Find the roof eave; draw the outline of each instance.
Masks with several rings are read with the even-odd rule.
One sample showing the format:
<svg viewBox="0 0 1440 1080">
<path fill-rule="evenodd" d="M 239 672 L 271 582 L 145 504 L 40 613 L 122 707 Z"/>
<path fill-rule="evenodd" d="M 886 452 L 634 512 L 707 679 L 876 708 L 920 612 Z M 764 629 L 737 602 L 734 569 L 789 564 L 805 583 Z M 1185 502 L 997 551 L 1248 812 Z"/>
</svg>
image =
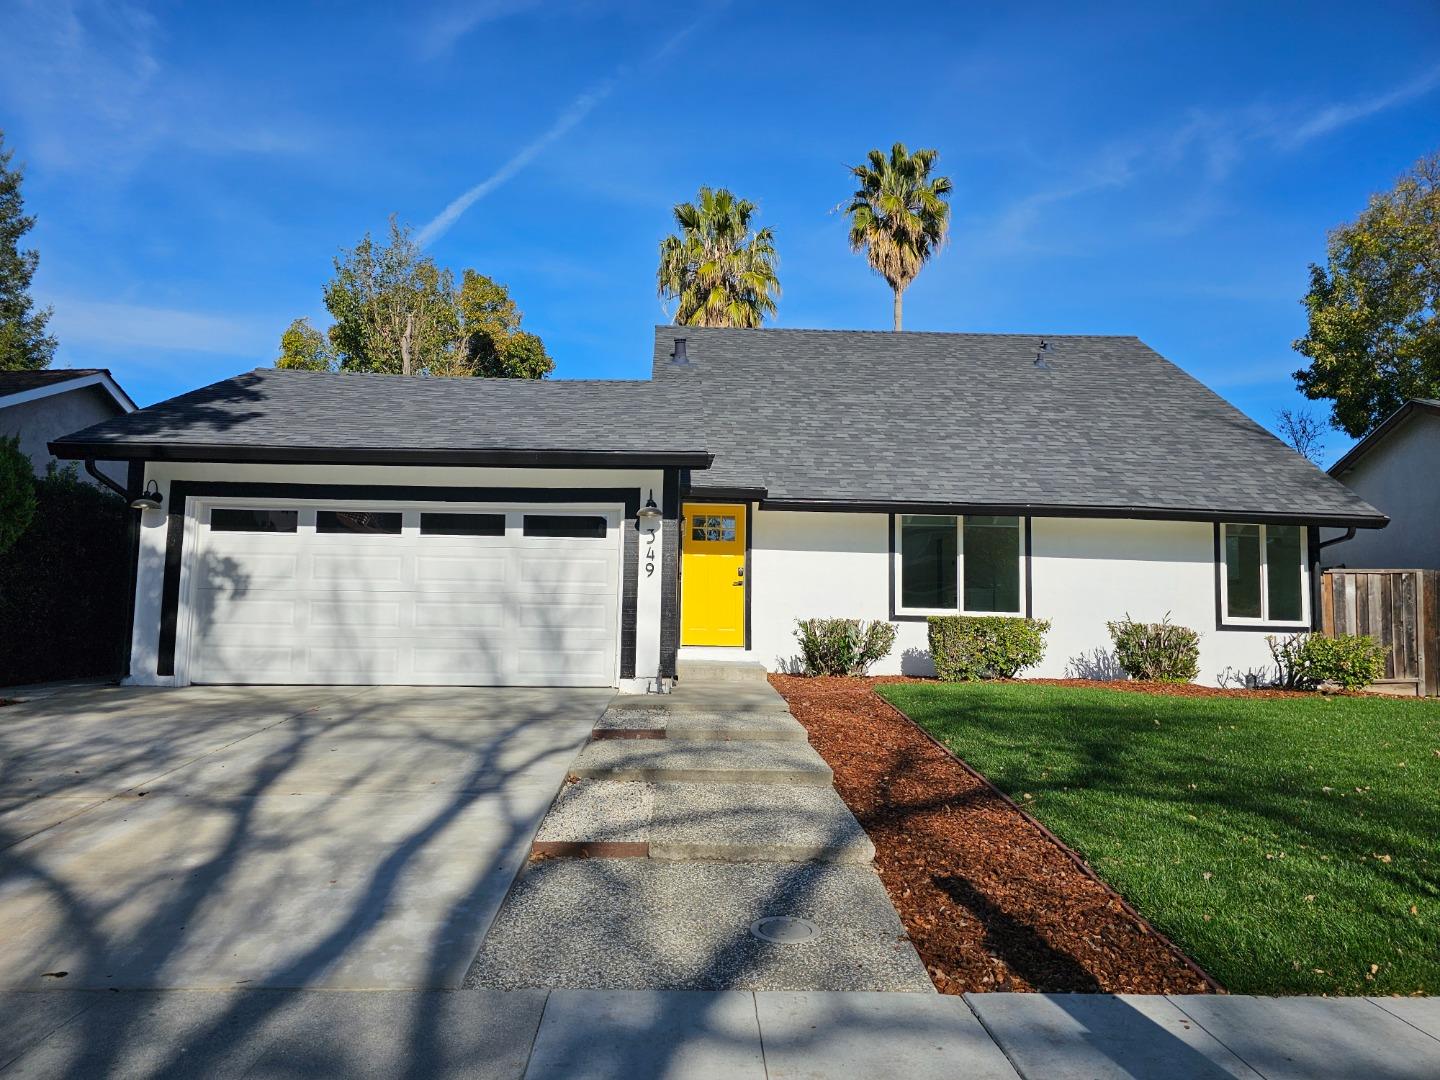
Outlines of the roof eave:
<svg viewBox="0 0 1440 1080">
<path fill-rule="evenodd" d="M 1350 528 L 1382 528 L 1390 521 L 1387 515 L 1337 512 L 1319 512 L 1307 514 L 1281 513 L 1239 508 L 1202 509 L 1155 506 L 1067 504 L 1034 502 L 997 503 L 951 503 L 896 501 L 767 498 L 761 501 L 761 510 L 910 513 L 915 514 L 979 515 L 1123 519 L 1282 524 Z"/>
<path fill-rule="evenodd" d="M 1416 411 L 1423 411 L 1440 416 L 1440 406 L 1428 400 L 1412 400 L 1406 402 L 1363 438 L 1327 470 L 1328 474 L 1337 479 L 1383 442 L 1390 433 Z"/>
<path fill-rule="evenodd" d="M 452 449 L 234 446 L 207 444 L 108 442 L 81 442 L 59 440 L 49 443 L 50 453 L 61 459 L 134 460 L 228 464 L 400 465 L 496 466 L 552 468 L 637 468 L 646 467 L 708 469 L 714 456 L 706 451 L 681 450 L 631 451 L 531 449 Z"/>
</svg>

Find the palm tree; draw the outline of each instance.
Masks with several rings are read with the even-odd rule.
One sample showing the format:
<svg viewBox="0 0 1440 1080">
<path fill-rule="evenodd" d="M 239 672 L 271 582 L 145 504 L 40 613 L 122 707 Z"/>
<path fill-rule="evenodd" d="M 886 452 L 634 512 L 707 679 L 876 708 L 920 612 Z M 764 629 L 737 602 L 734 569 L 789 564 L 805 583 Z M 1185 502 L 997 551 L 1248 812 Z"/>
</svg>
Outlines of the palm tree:
<svg viewBox="0 0 1440 1080">
<path fill-rule="evenodd" d="M 870 150 L 867 164 L 851 167 L 860 184 L 845 210 L 851 221 L 849 240 L 853 252 L 865 251 L 870 266 L 887 280 L 893 291 L 894 330 L 902 329 L 902 295 L 922 268 L 944 242 L 950 221 L 947 199 L 954 188 L 949 177 L 929 175 L 939 152 L 933 149 L 919 149 L 912 155 L 902 143 L 894 143 L 888 158 L 878 149 Z"/>
<path fill-rule="evenodd" d="M 696 203 L 680 203 L 674 207 L 674 216 L 680 231 L 661 240 L 659 253 L 658 292 L 663 299 L 677 301 L 674 320 L 677 325 L 755 328 L 776 312 L 775 298 L 780 294 L 772 229 L 751 230 L 751 220 L 757 208 L 748 200 L 736 198 L 729 190 L 700 187 Z"/>
</svg>

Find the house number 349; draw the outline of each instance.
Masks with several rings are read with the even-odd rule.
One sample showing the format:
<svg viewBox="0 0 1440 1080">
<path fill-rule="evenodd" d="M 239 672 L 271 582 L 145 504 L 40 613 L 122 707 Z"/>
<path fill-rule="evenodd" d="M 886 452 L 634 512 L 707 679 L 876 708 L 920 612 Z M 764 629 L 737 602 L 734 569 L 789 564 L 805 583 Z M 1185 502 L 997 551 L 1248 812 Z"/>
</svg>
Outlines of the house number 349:
<svg viewBox="0 0 1440 1080">
<path fill-rule="evenodd" d="M 647 578 L 653 577 L 656 568 L 655 555 L 656 531 L 650 531 L 645 536 L 645 574 Z"/>
</svg>

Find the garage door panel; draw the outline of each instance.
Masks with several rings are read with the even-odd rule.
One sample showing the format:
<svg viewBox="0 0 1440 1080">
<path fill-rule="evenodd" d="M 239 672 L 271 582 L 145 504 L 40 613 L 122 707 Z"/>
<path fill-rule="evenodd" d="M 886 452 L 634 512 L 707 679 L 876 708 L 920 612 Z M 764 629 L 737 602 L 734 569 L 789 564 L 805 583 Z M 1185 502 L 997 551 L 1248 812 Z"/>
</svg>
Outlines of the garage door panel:
<svg viewBox="0 0 1440 1080">
<path fill-rule="evenodd" d="M 290 585 L 296 580 L 299 562 L 297 553 L 271 553 L 239 552 L 224 554 L 208 550 L 197 562 L 195 569 L 198 588 L 238 590 Z"/>
<path fill-rule="evenodd" d="M 418 629 L 449 629 L 502 631 L 506 627 L 507 615 L 506 605 L 502 602 L 429 601 L 417 599 L 414 609 L 414 626 Z"/>
<path fill-rule="evenodd" d="M 340 581 L 358 589 L 371 589 L 401 584 L 403 561 L 398 555 L 364 555 L 349 553 L 333 553 L 317 550 L 311 556 L 310 574 L 313 579 L 319 581 Z"/>
<path fill-rule="evenodd" d="M 197 559 L 191 569 L 190 678 L 200 682 L 492 685 L 614 685 L 618 656 L 619 534 L 612 512 L 606 536 L 527 536 L 514 528 L 502 535 L 424 534 L 411 531 L 378 535 L 318 532 L 306 522 L 293 533 L 210 532 L 202 509 Z M 356 513 L 427 512 L 418 508 L 389 503 L 381 507 L 346 507 Z M 514 512 L 466 505 L 465 512 L 496 515 Z"/>
<path fill-rule="evenodd" d="M 492 549 L 469 555 L 458 553 L 419 556 L 416 563 L 416 581 L 424 586 L 441 583 L 464 586 L 493 586 L 503 584 L 508 576 L 509 553 Z"/>
<path fill-rule="evenodd" d="M 324 629 L 342 627 L 373 629 L 398 629 L 401 625 L 402 604 L 398 601 L 380 602 L 367 602 L 357 600 L 331 600 L 311 601 L 308 605 L 308 626 L 313 629 Z"/>
</svg>

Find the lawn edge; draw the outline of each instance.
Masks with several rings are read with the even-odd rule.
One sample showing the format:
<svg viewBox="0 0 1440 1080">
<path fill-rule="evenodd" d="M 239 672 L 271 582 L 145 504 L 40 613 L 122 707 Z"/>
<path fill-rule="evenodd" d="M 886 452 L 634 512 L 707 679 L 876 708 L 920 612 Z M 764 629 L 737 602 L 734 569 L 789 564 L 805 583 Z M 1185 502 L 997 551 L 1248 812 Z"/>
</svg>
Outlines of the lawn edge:
<svg viewBox="0 0 1440 1080">
<path fill-rule="evenodd" d="M 1127 914 L 1149 933 L 1153 935 L 1216 994 L 1229 994 L 1228 990 L 1194 960 L 1170 937 L 1159 930 L 1121 894 L 1098 874 L 1078 852 L 985 776 L 877 691 L 872 683 L 868 688 L 869 692 L 886 707 L 918 731 L 925 739 L 957 763 L 963 770 L 1006 804 L 1061 852 L 1080 872 L 1100 886 L 1103 891 L 1116 901 Z"/>
</svg>

